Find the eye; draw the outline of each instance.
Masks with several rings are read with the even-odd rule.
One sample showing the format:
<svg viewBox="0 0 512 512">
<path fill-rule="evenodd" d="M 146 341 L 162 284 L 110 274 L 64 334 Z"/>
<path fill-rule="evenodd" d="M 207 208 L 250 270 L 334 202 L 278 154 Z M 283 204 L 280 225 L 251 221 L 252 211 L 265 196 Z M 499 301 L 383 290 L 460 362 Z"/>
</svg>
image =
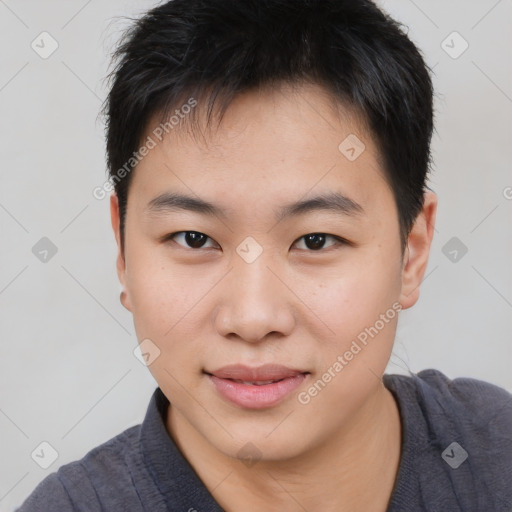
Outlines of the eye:
<svg viewBox="0 0 512 512">
<path fill-rule="evenodd" d="M 310 233 L 298 239 L 294 245 L 304 240 L 305 249 L 304 247 L 299 247 L 300 250 L 306 250 L 310 252 L 317 252 L 338 245 L 349 244 L 346 240 L 336 236 L 323 233 Z M 209 246 L 205 245 L 208 240 L 214 241 L 203 233 L 195 231 L 183 231 L 167 235 L 164 240 L 170 240 L 174 241 L 184 248 L 195 249 L 209 248 L 216 247 L 213 245 Z M 334 241 L 326 247 L 325 244 L 328 238 Z"/>
<path fill-rule="evenodd" d="M 208 236 L 202 233 L 194 231 L 184 231 L 171 234 L 165 237 L 166 240 L 170 240 L 177 241 L 178 245 L 186 248 L 197 249 L 204 248 L 207 240 L 211 240 Z M 182 242 L 181 244 L 178 240 L 181 238 Z"/>
<path fill-rule="evenodd" d="M 318 251 L 325 248 L 325 243 L 326 239 L 330 238 L 334 240 L 334 242 L 326 248 L 346 243 L 342 238 L 332 235 L 321 233 L 312 233 L 302 236 L 298 241 L 304 240 L 305 245 L 307 249 L 314 251 Z"/>
</svg>

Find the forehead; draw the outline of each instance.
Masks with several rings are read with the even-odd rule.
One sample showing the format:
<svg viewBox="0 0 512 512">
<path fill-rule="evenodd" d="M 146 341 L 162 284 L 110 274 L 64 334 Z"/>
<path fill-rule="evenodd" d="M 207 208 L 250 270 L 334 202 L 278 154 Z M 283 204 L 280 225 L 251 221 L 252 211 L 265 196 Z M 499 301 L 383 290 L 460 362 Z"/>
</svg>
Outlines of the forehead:
<svg viewBox="0 0 512 512">
<path fill-rule="evenodd" d="M 153 116 L 147 127 L 142 140 L 152 139 L 156 145 L 136 167 L 130 191 L 145 197 L 147 203 L 163 193 L 173 192 L 177 189 L 190 195 L 199 196 L 229 210 L 229 204 L 238 204 L 243 196 L 245 204 L 290 203 L 290 199 L 333 192 L 340 193 L 363 206 L 378 192 L 385 194 L 390 191 L 380 164 L 376 146 L 365 125 L 355 113 L 336 102 L 319 86 L 306 85 L 299 87 L 282 87 L 242 93 L 231 102 L 220 123 L 205 124 L 205 107 L 199 101 L 192 114 L 188 108 L 170 113 L 180 119 L 179 123 L 162 123 L 159 115 Z M 186 115 L 193 116 L 191 125 Z"/>
</svg>

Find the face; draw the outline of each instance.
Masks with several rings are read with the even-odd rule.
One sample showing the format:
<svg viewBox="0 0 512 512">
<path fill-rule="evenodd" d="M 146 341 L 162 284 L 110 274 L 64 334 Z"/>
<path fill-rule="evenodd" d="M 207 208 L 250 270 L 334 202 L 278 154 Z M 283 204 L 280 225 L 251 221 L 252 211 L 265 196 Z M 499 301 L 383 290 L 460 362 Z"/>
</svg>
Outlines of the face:
<svg viewBox="0 0 512 512">
<path fill-rule="evenodd" d="M 412 290 L 419 281 L 422 268 L 408 269 L 408 252 L 402 265 L 398 219 L 395 201 L 379 164 L 375 144 L 353 117 L 337 113 L 323 90 L 312 85 L 293 91 L 284 89 L 240 95 L 230 106 L 220 126 L 202 141 L 184 132 L 170 131 L 138 164 L 128 194 L 124 253 L 119 253 L 118 272 L 126 294 L 124 304 L 132 312 L 138 341 L 148 340 L 158 357 L 148 366 L 184 428 L 199 434 L 208 444 L 226 455 L 234 456 L 249 442 L 256 446 L 262 458 L 271 460 L 291 458 L 318 446 L 352 423 L 381 388 L 381 378 L 391 353 L 399 310 L 415 302 Z M 112 198 L 112 220 L 119 241 L 117 202 Z M 250 373 L 264 365 L 281 365 L 259 373 Z M 154 139 L 155 120 L 145 133 Z M 242 369 L 220 370 L 229 365 L 244 365 Z M 355 145 L 351 134 L 364 143 L 364 147 Z M 178 194 L 192 200 L 177 200 Z M 418 259 L 419 250 L 410 254 Z"/>
</svg>

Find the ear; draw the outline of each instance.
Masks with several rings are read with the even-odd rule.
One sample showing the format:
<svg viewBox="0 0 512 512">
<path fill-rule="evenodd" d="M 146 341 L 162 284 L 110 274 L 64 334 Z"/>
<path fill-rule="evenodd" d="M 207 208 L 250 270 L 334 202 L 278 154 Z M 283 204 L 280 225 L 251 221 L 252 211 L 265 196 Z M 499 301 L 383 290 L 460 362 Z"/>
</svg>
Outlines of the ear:
<svg viewBox="0 0 512 512">
<path fill-rule="evenodd" d="M 402 286 L 400 300 L 403 309 L 407 309 L 415 304 L 419 298 L 420 286 L 427 267 L 430 248 L 433 236 L 437 209 L 437 197 L 432 191 L 426 191 L 424 195 L 424 204 L 422 209 L 415 221 L 408 237 L 407 245 L 405 251 L 402 272 Z"/>
<path fill-rule="evenodd" d="M 119 204 L 117 195 L 113 193 L 110 198 L 110 206 L 111 222 L 117 244 L 118 252 L 116 262 L 117 274 L 122 287 L 122 291 L 120 297 L 121 302 L 124 307 L 130 311 L 131 311 L 131 304 L 126 284 L 126 263 L 124 253 L 121 242 L 120 221 L 120 215 Z"/>
</svg>

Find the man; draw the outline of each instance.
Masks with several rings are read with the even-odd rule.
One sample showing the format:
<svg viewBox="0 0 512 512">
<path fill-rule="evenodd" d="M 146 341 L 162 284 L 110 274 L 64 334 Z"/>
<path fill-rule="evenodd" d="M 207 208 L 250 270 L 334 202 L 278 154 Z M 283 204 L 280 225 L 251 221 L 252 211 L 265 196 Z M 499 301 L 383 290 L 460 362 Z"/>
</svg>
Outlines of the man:
<svg viewBox="0 0 512 512">
<path fill-rule="evenodd" d="M 142 426 L 133 427 L 46 478 L 18 510 L 72 510 L 323 511 L 510 510 L 512 506 L 512 396 L 497 386 L 471 379 L 450 380 L 435 369 L 408 376 L 383 375 L 391 353 L 400 311 L 415 305 L 426 267 L 435 221 L 437 198 L 426 186 L 433 123 L 431 79 L 420 53 L 397 24 L 369 1 L 253 0 L 174 0 L 155 8 L 134 24 L 119 47 L 107 105 L 107 154 L 112 186 L 111 219 L 118 246 L 117 270 L 123 287 L 122 303 L 133 314 L 136 333 L 151 372 L 158 384 Z"/>
</svg>

